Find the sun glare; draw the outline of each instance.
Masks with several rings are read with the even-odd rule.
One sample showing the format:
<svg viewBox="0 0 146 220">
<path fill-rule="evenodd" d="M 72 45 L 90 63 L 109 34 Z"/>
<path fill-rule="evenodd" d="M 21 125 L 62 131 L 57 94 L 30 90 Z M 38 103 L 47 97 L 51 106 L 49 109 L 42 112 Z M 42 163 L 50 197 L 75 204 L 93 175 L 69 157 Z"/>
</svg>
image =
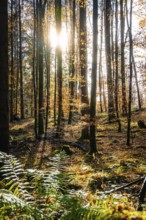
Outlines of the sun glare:
<svg viewBox="0 0 146 220">
<path fill-rule="evenodd" d="M 68 43 L 67 44 L 68 40 L 68 35 L 66 29 L 62 29 L 61 33 L 59 34 L 61 35 L 57 35 L 56 30 L 55 28 L 51 28 L 49 35 L 49 39 L 50 41 L 51 47 L 55 49 L 57 46 L 60 46 L 64 52 L 66 50 Z"/>
</svg>

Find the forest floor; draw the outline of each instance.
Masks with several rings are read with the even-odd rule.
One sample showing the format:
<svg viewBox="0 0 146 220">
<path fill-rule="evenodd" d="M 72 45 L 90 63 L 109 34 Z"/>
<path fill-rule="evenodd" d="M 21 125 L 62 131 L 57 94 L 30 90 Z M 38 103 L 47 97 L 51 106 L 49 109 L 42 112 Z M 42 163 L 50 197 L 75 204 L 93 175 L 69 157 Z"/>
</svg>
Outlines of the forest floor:
<svg viewBox="0 0 146 220">
<path fill-rule="evenodd" d="M 17 157 L 24 165 L 25 169 L 34 169 L 45 170 L 49 169 L 47 164 L 56 154 L 62 151 L 64 145 L 68 147 L 71 153 L 68 160 L 65 163 L 65 173 L 74 173 L 74 177 L 70 186 L 77 190 L 79 192 L 83 191 L 87 200 L 92 194 L 93 197 L 105 194 L 109 191 L 116 188 L 145 176 L 146 172 L 146 129 L 140 129 L 137 124 L 138 120 L 142 120 L 146 119 L 146 111 L 132 113 L 132 138 L 130 147 L 126 146 L 127 121 L 126 117 L 121 118 L 122 126 L 122 132 L 118 132 L 118 126 L 116 122 L 111 124 L 107 123 L 107 115 L 101 113 L 97 118 L 97 149 L 98 153 L 92 157 L 88 153 L 89 145 L 89 141 L 80 142 L 83 149 L 87 149 L 87 151 L 83 151 L 73 144 L 70 143 L 75 143 L 80 136 L 82 125 L 76 121 L 71 127 L 64 122 L 64 134 L 61 140 L 55 137 L 55 129 L 51 123 L 50 123 L 46 138 L 42 138 L 40 141 L 35 139 L 33 126 L 34 123 L 32 119 L 26 119 L 18 122 L 14 122 L 10 125 L 11 153 Z M 138 197 L 142 182 L 140 182 L 113 193 L 116 196 L 127 196 L 133 208 L 136 208 L 138 203 Z M 144 219 L 143 217 L 138 219 Z"/>
</svg>

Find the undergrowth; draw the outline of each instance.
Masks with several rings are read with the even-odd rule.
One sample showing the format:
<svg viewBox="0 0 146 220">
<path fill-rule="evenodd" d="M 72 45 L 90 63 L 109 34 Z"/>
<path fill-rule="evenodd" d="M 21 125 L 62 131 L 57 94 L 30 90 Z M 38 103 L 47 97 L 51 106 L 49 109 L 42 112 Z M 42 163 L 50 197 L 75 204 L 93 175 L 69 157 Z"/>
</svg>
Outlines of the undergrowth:
<svg viewBox="0 0 146 220">
<path fill-rule="evenodd" d="M 16 220 L 19 219 L 26 220 L 24 219 L 45 220 L 50 219 L 55 220 L 59 219 L 64 220 L 89 220 L 104 219 L 102 220 L 111 219 L 146 219 L 146 214 L 143 212 L 135 212 L 134 206 L 128 199 L 128 197 L 118 196 L 108 196 L 102 195 L 101 197 L 97 195 L 92 195 L 89 193 L 85 193 L 82 197 L 77 190 L 69 188 L 74 174 L 65 172 L 67 161 L 71 159 L 62 152 L 57 154 L 50 158 L 48 158 L 48 170 L 46 171 L 30 169 L 24 169 L 21 163 L 14 156 L 5 154 L 1 152 L 0 153 L 0 220 L 7 220 L 12 219 Z"/>
</svg>

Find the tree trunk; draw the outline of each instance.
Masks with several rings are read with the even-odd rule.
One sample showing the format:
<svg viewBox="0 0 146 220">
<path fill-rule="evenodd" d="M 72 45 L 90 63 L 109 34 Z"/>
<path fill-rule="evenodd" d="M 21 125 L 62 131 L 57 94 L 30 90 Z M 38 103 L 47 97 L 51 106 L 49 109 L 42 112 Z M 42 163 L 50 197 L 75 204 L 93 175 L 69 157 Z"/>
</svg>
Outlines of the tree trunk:
<svg viewBox="0 0 146 220">
<path fill-rule="evenodd" d="M 21 108 L 21 119 L 24 119 L 24 104 L 23 89 L 23 77 L 22 62 L 22 29 L 21 14 L 21 0 L 19 0 L 19 61 L 20 65 L 19 63 L 20 67 L 20 98 L 21 106 L 20 104 Z"/>
<path fill-rule="evenodd" d="M 37 96 L 36 81 L 36 7 L 35 0 L 33 0 L 34 14 L 34 25 L 33 40 L 33 60 L 32 64 L 33 62 L 32 77 L 33 84 L 34 100 L 34 111 L 35 127 L 35 134 L 36 138 L 38 136 L 37 123 L 38 123 L 37 120 L 38 120 L 37 117 Z"/>
<path fill-rule="evenodd" d="M 136 87 L 137 91 L 138 105 L 139 110 L 141 110 L 142 106 L 141 107 L 141 102 L 140 93 L 138 81 L 137 72 L 135 62 L 133 52 L 132 53 L 132 58 L 133 68 L 135 76 Z"/>
<path fill-rule="evenodd" d="M 60 132 L 60 127 L 62 119 L 62 112 L 63 114 L 62 107 L 62 52 L 61 45 L 58 45 L 56 49 L 57 68 L 58 85 L 58 113 L 57 128 L 58 136 Z M 56 27 L 57 35 L 60 36 L 61 32 L 62 24 L 61 26 L 62 21 L 61 23 L 62 7 L 62 1 L 60 0 L 55 0 L 55 11 Z"/>
<path fill-rule="evenodd" d="M 11 75 L 10 77 L 11 81 L 10 79 L 11 84 L 11 88 L 10 99 L 10 119 L 11 123 L 13 121 L 14 111 L 14 98 L 13 100 L 14 94 L 14 65 L 13 50 L 13 28 L 14 24 L 13 15 L 13 1 L 11 1 Z"/>
<path fill-rule="evenodd" d="M 80 40 L 79 38 L 80 42 L 80 64 L 81 82 L 81 101 L 82 107 L 81 112 L 83 120 L 83 121 L 87 123 L 87 121 L 89 113 L 89 103 L 88 96 L 87 79 L 87 38 L 86 21 L 86 0 L 81 0 L 79 4 L 80 4 Z M 88 126 L 86 124 L 85 128 L 82 129 L 81 139 L 85 139 L 89 138 Z"/>
<path fill-rule="evenodd" d="M 121 27 L 121 31 L 120 29 L 121 33 L 121 69 L 122 85 L 122 112 L 123 114 L 127 114 L 127 106 L 126 91 L 125 76 L 125 44 L 124 40 L 125 24 L 125 18 L 123 8 L 123 0 L 120 0 L 120 15 Z"/>
<path fill-rule="evenodd" d="M 97 0 L 93 0 L 93 50 L 92 66 L 91 83 L 91 94 L 90 111 L 90 153 L 94 153 L 97 151 L 96 148 L 96 99 L 97 77 L 97 47 L 98 29 L 98 21 L 97 23 L 98 15 L 98 2 Z"/>
<path fill-rule="evenodd" d="M 8 153 L 9 149 L 9 118 L 8 99 L 8 15 L 7 8 L 8 4 L 7 0 L 1 0 L 0 5 L 0 50 L 0 151 L 2 151 Z"/>
<path fill-rule="evenodd" d="M 47 135 L 48 123 L 48 119 L 50 115 L 50 42 L 48 38 L 47 40 L 47 44 L 45 50 L 45 54 L 46 70 L 46 95 L 47 93 L 46 100 L 46 115 L 45 130 L 46 135 Z M 47 15 L 46 33 L 49 33 L 49 15 Z"/>
<path fill-rule="evenodd" d="M 129 35 L 129 62 L 130 70 L 129 87 L 129 92 L 128 109 L 128 119 L 127 123 L 128 121 L 127 130 L 127 145 L 130 146 L 131 129 L 131 110 L 132 94 L 132 78 L 133 74 L 132 59 L 133 49 L 132 32 L 132 10 L 133 0 L 131 0 L 130 5 L 130 21 L 126 23 L 128 23 Z M 127 22 L 128 20 L 128 15 L 127 2 L 126 0 L 126 4 L 127 18 Z"/>
<path fill-rule="evenodd" d="M 111 57 L 110 34 L 110 26 L 111 8 L 111 0 L 107 1 L 105 1 L 105 15 L 104 13 L 105 19 L 105 41 L 106 59 L 107 77 L 108 96 L 108 119 L 110 123 L 115 117 L 114 110 L 114 106 L 113 89 L 113 81 L 111 65 Z"/>
<path fill-rule="evenodd" d="M 38 130 L 39 136 L 43 134 L 44 134 L 44 105 L 43 101 L 44 97 L 43 89 L 44 83 L 44 77 L 43 60 L 43 48 L 44 44 L 43 33 L 43 7 L 42 0 L 39 0 L 39 4 L 38 19 L 39 19 L 38 22 L 38 62 L 39 80 L 39 116 L 39 122 Z"/>
<path fill-rule="evenodd" d="M 118 4 L 117 0 L 116 0 L 115 11 L 115 29 L 116 27 L 115 34 L 115 104 L 116 114 L 118 125 L 118 131 L 121 132 L 121 123 L 119 115 L 119 67 L 118 63 L 119 59 L 118 54 Z"/>
<path fill-rule="evenodd" d="M 100 105 L 100 109 L 101 113 L 103 112 L 103 108 L 102 95 L 102 76 L 101 78 L 102 74 L 102 52 L 103 38 L 103 10 L 102 8 L 101 22 L 101 26 L 100 39 L 100 43 L 99 58 L 99 91 Z"/>
<path fill-rule="evenodd" d="M 71 41 L 70 39 L 71 47 L 70 49 L 71 51 L 70 68 L 70 86 L 69 84 L 70 90 L 70 100 L 69 113 L 69 117 L 68 122 L 70 125 L 72 121 L 73 109 L 73 105 L 74 91 L 75 87 L 74 83 L 75 69 L 75 64 L 74 66 L 75 60 L 75 0 L 73 0 L 72 7 L 71 25 L 72 29 L 71 34 Z"/>
</svg>

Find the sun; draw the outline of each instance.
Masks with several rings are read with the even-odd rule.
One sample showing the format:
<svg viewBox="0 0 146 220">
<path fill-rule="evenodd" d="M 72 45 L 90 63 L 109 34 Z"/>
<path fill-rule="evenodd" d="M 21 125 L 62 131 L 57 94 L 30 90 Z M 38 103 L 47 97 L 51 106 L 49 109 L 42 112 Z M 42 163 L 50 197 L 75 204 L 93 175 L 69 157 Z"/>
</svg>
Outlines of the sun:
<svg viewBox="0 0 146 220">
<path fill-rule="evenodd" d="M 59 46 L 61 47 L 62 51 L 65 51 L 67 49 L 68 43 L 68 36 L 67 32 L 65 28 L 63 29 L 62 30 L 59 36 L 58 34 L 57 36 L 56 29 L 52 27 L 50 30 L 49 34 L 48 38 L 49 37 L 50 44 L 53 49 L 55 49 Z"/>
</svg>

